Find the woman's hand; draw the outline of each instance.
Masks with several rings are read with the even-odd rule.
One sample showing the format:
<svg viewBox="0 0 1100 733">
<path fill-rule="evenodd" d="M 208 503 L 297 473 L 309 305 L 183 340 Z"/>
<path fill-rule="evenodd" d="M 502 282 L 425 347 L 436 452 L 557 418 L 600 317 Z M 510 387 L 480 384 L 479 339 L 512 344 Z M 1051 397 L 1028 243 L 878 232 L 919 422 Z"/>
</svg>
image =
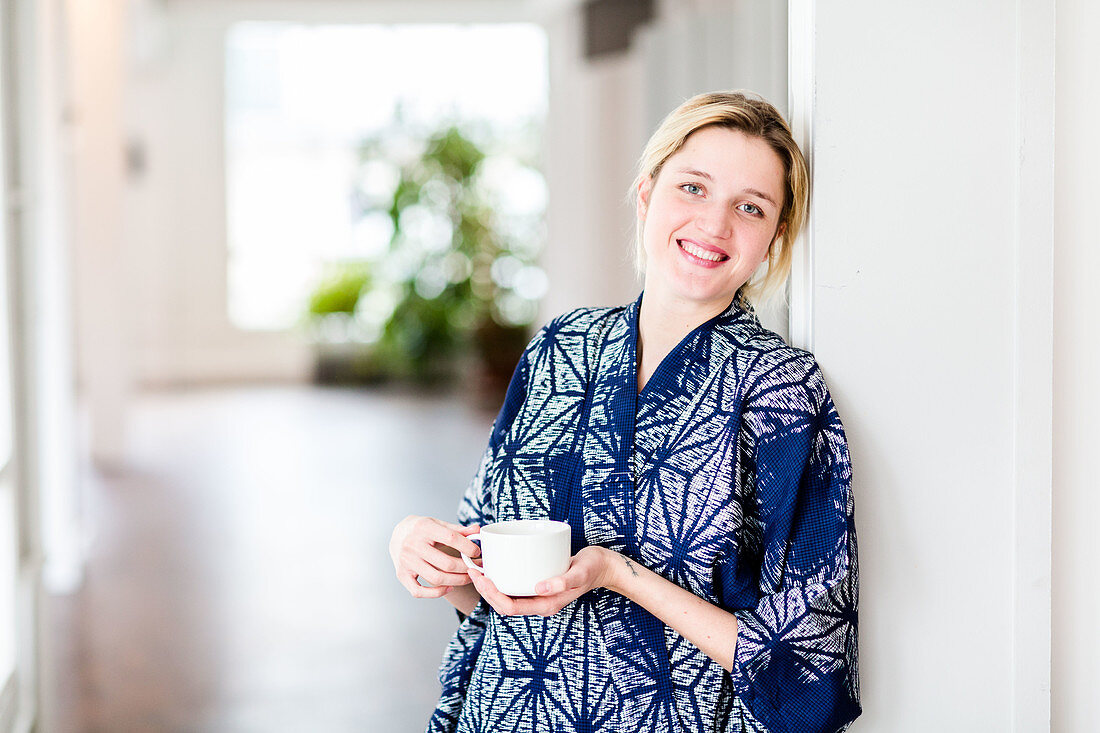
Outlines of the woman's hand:
<svg viewBox="0 0 1100 733">
<path fill-rule="evenodd" d="M 397 577 L 414 598 L 436 598 L 444 596 L 456 586 L 466 585 L 471 582 L 465 563 L 456 553 L 462 552 L 472 558 L 480 555 L 480 548 L 466 537 L 480 531 L 477 525 L 465 527 L 428 517 L 409 516 L 397 524 L 392 534 L 389 549 Z M 423 587 L 416 581 L 419 576 L 436 587 Z"/>
<path fill-rule="evenodd" d="M 563 575 L 540 582 L 536 587 L 539 596 L 518 598 L 505 595 L 499 591 L 489 578 L 481 572 L 469 571 L 475 587 L 483 598 L 501 615 L 537 615 L 545 617 L 552 616 L 578 597 L 593 589 L 610 585 L 618 553 L 603 547 L 590 546 L 582 549 L 573 557 L 569 568 Z"/>
</svg>

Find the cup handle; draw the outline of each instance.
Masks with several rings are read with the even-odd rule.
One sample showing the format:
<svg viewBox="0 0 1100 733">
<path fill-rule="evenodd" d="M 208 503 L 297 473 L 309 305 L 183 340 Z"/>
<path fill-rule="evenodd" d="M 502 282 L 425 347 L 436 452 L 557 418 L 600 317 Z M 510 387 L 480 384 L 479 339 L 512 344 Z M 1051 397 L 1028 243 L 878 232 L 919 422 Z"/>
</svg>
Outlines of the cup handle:
<svg viewBox="0 0 1100 733">
<path fill-rule="evenodd" d="M 460 553 L 463 560 L 468 567 L 475 569 L 484 574 L 483 568 L 475 564 L 472 559 L 463 553 Z M 467 539 L 472 541 L 481 539 L 481 533 L 479 532 L 467 537 Z"/>
</svg>

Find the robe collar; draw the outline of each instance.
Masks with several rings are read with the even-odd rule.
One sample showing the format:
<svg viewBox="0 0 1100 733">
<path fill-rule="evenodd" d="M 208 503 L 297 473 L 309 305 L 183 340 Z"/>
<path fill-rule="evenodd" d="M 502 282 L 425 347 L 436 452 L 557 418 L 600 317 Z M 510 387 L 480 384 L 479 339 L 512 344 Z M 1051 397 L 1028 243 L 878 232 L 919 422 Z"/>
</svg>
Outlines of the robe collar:
<svg viewBox="0 0 1100 733">
<path fill-rule="evenodd" d="M 721 312 L 692 329 L 669 353 L 664 356 L 640 393 L 637 388 L 639 321 L 643 292 L 633 301 L 624 314 L 629 330 L 627 337 L 628 351 L 622 356 L 634 366 L 634 394 L 643 401 L 661 398 L 661 393 L 668 395 L 678 390 L 695 389 L 715 365 L 713 349 L 713 333 L 716 329 L 729 328 L 739 321 L 759 323 L 754 310 L 750 304 L 742 304 L 736 295 Z M 636 412 L 640 402 L 635 400 L 634 407 Z"/>
<path fill-rule="evenodd" d="M 715 333 L 746 319 L 756 322 L 754 311 L 741 306 L 736 298 L 720 313 L 693 329 L 665 356 L 639 396 L 637 389 L 637 355 L 638 321 L 644 291 L 609 326 L 596 364 L 584 433 L 582 493 L 585 509 L 585 533 L 587 542 L 611 547 L 632 557 L 637 556 L 633 494 L 635 481 L 632 460 L 639 400 L 655 400 L 671 408 L 671 396 L 688 393 L 698 397 L 710 375 L 733 353 L 729 339 L 715 337 Z M 681 416 L 669 414 L 670 426 Z"/>
</svg>

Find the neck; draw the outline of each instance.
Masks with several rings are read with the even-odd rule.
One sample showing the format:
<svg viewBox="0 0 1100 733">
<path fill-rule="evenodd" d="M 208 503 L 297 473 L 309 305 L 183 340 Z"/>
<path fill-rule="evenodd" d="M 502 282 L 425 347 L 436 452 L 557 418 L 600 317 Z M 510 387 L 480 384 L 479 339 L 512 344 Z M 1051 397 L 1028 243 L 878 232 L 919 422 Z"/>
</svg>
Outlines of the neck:
<svg viewBox="0 0 1100 733">
<path fill-rule="evenodd" d="M 664 296 L 658 291 L 645 290 L 638 318 L 638 348 L 640 352 L 644 345 L 655 347 L 662 352 L 661 356 L 670 350 L 695 328 L 722 313 L 729 306 L 728 302 L 701 303 Z"/>
<path fill-rule="evenodd" d="M 664 297 L 656 290 L 646 289 L 638 317 L 638 334 L 636 347 L 637 367 L 637 388 L 640 393 L 665 356 L 691 331 L 724 311 L 729 303 L 713 303 L 703 304 Z"/>
</svg>

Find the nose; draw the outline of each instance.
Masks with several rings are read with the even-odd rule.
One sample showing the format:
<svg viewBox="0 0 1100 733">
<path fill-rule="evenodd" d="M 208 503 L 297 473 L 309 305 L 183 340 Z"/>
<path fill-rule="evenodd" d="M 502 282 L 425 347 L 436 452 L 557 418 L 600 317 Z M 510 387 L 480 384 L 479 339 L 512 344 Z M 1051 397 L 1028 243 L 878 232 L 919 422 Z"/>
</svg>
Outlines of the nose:
<svg viewBox="0 0 1100 733">
<path fill-rule="evenodd" d="M 732 232 L 732 217 L 728 207 L 715 203 L 702 208 L 697 219 L 697 226 L 703 234 L 719 239 L 728 239 Z"/>
</svg>

